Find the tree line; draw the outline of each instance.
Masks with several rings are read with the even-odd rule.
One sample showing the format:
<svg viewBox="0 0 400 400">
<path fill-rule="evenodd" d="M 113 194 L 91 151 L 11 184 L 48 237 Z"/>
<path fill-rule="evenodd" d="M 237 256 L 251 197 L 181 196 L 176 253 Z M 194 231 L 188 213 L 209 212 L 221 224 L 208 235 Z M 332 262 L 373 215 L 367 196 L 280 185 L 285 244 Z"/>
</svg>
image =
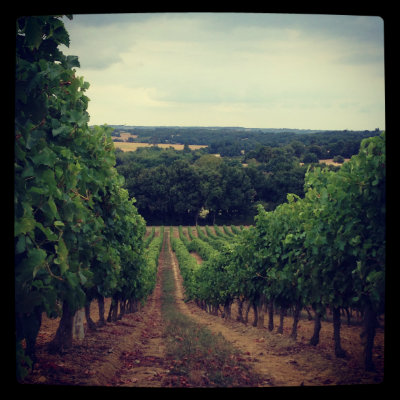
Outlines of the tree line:
<svg viewBox="0 0 400 400">
<path fill-rule="evenodd" d="M 182 224 L 194 225 L 198 223 L 203 224 L 227 223 L 244 224 L 252 223 L 257 211 L 257 205 L 262 204 L 267 210 L 271 210 L 286 200 L 286 193 L 292 193 L 304 197 L 304 177 L 308 166 L 318 164 L 318 160 L 323 154 L 321 148 L 315 145 L 307 147 L 298 142 L 293 142 L 289 145 L 280 147 L 260 146 L 239 157 L 219 157 L 209 154 L 203 149 L 192 151 L 188 149 L 181 151 L 172 149 L 161 149 L 156 146 L 151 148 L 140 148 L 133 152 L 116 151 L 117 170 L 125 179 L 125 185 L 130 195 L 136 199 L 136 207 L 149 224 L 177 225 Z M 338 167 L 328 166 L 334 171 Z"/>
<path fill-rule="evenodd" d="M 264 129 L 232 127 L 124 127 L 114 126 L 113 135 L 119 136 L 121 132 L 127 132 L 137 135 L 137 138 L 130 140 L 139 142 L 171 144 L 188 144 L 207 145 L 209 154 L 218 154 L 229 157 L 240 156 L 261 146 L 278 147 L 287 146 L 295 141 L 297 152 L 306 152 L 310 146 L 317 146 L 319 150 L 315 148 L 312 152 L 318 151 L 320 159 L 332 158 L 338 155 L 348 158 L 357 153 L 361 142 L 365 138 L 381 134 L 378 128 L 373 131 L 350 131 L 346 130 L 340 131 L 319 131 L 288 129 Z"/>
</svg>

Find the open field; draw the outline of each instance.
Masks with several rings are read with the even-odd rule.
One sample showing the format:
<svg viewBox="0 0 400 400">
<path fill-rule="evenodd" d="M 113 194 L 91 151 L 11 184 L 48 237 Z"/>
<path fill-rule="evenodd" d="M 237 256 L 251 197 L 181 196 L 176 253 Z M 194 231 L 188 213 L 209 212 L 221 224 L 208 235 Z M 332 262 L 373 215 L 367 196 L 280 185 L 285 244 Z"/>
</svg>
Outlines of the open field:
<svg viewBox="0 0 400 400">
<path fill-rule="evenodd" d="M 341 163 L 337 163 L 332 160 L 334 159 L 323 159 L 318 161 L 320 162 L 318 163 L 324 163 L 328 165 L 332 165 L 337 166 L 343 165 Z M 346 162 L 350 160 L 349 158 L 345 158 L 344 161 L 345 162 Z"/>
<path fill-rule="evenodd" d="M 320 159 L 319 162 L 320 164 L 324 164 L 323 163 L 327 165 L 341 166 L 344 163 L 338 163 L 333 161 L 333 159 Z M 349 158 L 344 158 L 344 162 L 346 162 L 350 160 Z M 300 165 L 304 165 L 303 161 L 302 163 L 301 161 Z"/>
<path fill-rule="evenodd" d="M 120 149 L 123 151 L 134 151 L 138 148 L 143 147 L 148 147 L 157 146 L 161 148 L 167 148 L 172 147 L 177 150 L 183 150 L 184 146 L 183 144 L 158 144 L 154 145 L 149 143 L 145 143 L 125 142 L 114 142 L 114 144 L 115 148 Z M 196 150 L 198 149 L 208 147 L 205 145 L 189 145 L 190 150 Z"/>
<path fill-rule="evenodd" d="M 137 135 L 132 134 L 128 132 L 120 132 L 120 138 L 124 140 L 125 141 L 127 141 L 130 137 L 135 138 L 137 138 Z"/>
</svg>

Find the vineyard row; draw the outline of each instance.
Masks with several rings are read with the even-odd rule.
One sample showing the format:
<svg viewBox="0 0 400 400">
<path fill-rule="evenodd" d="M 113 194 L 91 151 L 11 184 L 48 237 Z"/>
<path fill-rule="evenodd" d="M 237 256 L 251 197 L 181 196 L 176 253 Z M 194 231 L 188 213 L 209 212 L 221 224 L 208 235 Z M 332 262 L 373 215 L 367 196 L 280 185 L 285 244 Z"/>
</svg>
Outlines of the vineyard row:
<svg viewBox="0 0 400 400">
<path fill-rule="evenodd" d="M 144 301 L 153 289 L 162 237 L 152 233 L 145 239 L 146 224 L 124 186 L 124 180 L 115 168 L 116 158 L 110 127 L 88 126 L 88 82 L 75 74 L 80 64 L 77 56 L 62 54 L 59 45 L 69 46 L 70 41 L 61 16 L 20 17 L 16 24 L 15 124 L 14 141 L 14 261 L 16 372 L 18 379 L 25 377 L 35 360 L 35 344 L 44 311 L 50 318 L 61 317 L 59 327 L 50 347 L 53 352 L 62 352 L 72 345 L 72 323 L 75 313 L 93 299 L 98 298 L 100 309 L 105 296 L 113 298 L 108 319 L 115 320 L 119 303 L 123 312 L 133 310 L 136 304 Z M 192 233 L 191 239 L 173 238 L 172 245 L 179 259 L 187 296 L 216 310 L 221 304 L 227 314 L 234 299 L 250 301 L 261 316 L 267 304 L 286 309 L 293 306 L 296 317 L 303 306 L 312 306 L 316 315 L 316 329 L 327 307 L 333 311 L 335 354 L 340 358 L 345 354 L 340 345 L 340 309 L 350 307 L 364 311 L 365 369 L 373 369 L 372 352 L 377 316 L 385 310 L 386 181 L 385 134 L 363 140 L 358 155 L 354 156 L 336 172 L 315 168 L 305 174 L 304 199 L 289 193 L 287 202 L 267 213 L 260 204 L 254 227 L 235 232 L 215 227 L 204 232 L 197 226 L 197 237 Z M 199 252 L 205 262 L 198 265 L 187 250 Z"/>
<path fill-rule="evenodd" d="M 187 297 L 196 301 L 200 307 L 215 313 L 222 307 L 224 315 L 229 318 L 232 302 L 238 301 L 240 315 L 246 303 L 252 306 L 259 326 L 263 326 L 265 310 L 270 317 L 268 328 L 273 329 L 273 308 L 280 308 L 282 317 L 288 309 L 292 309 L 294 321 L 291 337 L 296 338 L 299 315 L 303 308 L 313 309 L 315 314 L 315 328 L 310 343 L 316 345 L 319 341 L 321 322 L 328 308 L 332 311 L 334 334 L 334 352 L 337 357 L 347 357 L 340 340 L 341 310 L 358 310 L 363 316 L 363 330 L 361 337 L 364 348 L 365 370 L 373 370 L 372 352 L 378 316 L 385 312 L 385 140 L 383 136 L 363 140 L 359 152 L 336 173 L 317 168 L 307 172 L 304 199 L 288 193 L 288 201 L 269 213 L 260 206 L 253 226 L 235 235 L 214 235 L 205 227 L 207 235 L 198 225 L 196 237 L 188 227 L 189 240 L 179 226 L 179 237 L 172 238 L 172 248 L 176 253 L 182 273 Z M 203 261 L 200 266 L 191 255 L 192 250 L 200 255 Z"/>
</svg>

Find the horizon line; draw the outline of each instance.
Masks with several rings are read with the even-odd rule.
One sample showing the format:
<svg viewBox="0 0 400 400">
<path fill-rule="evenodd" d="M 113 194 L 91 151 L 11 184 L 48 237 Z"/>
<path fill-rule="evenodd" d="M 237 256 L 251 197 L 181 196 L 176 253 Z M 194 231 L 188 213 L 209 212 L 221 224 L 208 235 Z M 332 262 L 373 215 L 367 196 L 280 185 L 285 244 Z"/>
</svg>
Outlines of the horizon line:
<svg viewBox="0 0 400 400">
<path fill-rule="evenodd" d="M 351 132 L 366 132 L 364 131 L 372 132 L 379 131 L 381 132 L 386 130 L 378 127 L 373 129 L 323 129 L 301 128 L 278 128 L 256 127 L 233 126 L 225 125 L 162 125 L 140 125 L 118 124 L 109 124 L 105 123 L 103 124 L 93 124 L 89 125 L 89 127 L 106 125 L 112 127 L 123 127 L 130 128 L 128 127 L 145 128 L 225 128 L 238 129 L 261 130 L 276 130 L 299 131 L 313 131 L 317 132 L 328 131 L 342 132 L 346 131 Z"/>
</svg>

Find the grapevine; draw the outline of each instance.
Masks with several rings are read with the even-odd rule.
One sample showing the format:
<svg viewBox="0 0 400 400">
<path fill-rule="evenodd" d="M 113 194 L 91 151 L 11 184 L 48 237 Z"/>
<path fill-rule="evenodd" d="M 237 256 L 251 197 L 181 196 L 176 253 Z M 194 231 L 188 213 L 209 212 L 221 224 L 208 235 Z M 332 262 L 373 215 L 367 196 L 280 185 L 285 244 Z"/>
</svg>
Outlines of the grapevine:
<svg viewBox="0 0 400 400">
<path fill-rule="evenodd" d="M 229 317 L 229 306 L 235 298 L 241 306 L 246 302 L 254 307 L 256 318 L 253 324 L 262 327 L 267 304 L 270 316 L 269 329 L 273 328 L 273 307 L 281 309 L 281 321 L 278 331 L 282 331 L 284 315 L 289 307 L 294 309 L 294 320 L 291 337 L 296 338 L 299 312 L 304 306 L 312 306 L 315 312 L 315 330 L 310 342 L 316 346 L 318 342 L 320 320 L 328 308 L 333 312 L 334 350 L 337 357 L 346 357 L 340 342 L 340 309 L 354 308 L 362 311 L 364 316 L 362 339 L 364 346 L 364 361 L 366 370 L 373 370 L 372 351 L 378 315 L 384 312 L 385 300 L 385 133 L 380 136 L 362 140 L 359 153 L 346 163 L 336 172 L 318 168 L 307 171 L 305 183 L 305 197 L 301 198 L 293 194 L 288 194 L 286 203 L 281 204 L 273 211 L 267 212 L 259 205 L 254 227 L 235 232 L 236 236 L 227 238 L 220 229 L 214 228 L 218 235 L 212 235 L 210 229 L 206 227 L 207 236 L 197 225 L 199 239 L 190 234 L 192 242 L 186 240 L 188 248 L 203 253 L 204 262 L 197 268 L 188 269 L 184 274 L 194 273 L 185 280 L 197 289 L 191 292 L 201 306 L 215 312 L 222 304 L 225 316 Z M 215 244 L 224 236 L 224 244 L 218 248 Z M 212 254 L 207 250 L 210 244 L 217 250 Z"/>
<path fill-rule="evenodd" d="M 16 28 L 15 145 L 14 230 L 15 256 L 15 301 L 17 368 L 17 378 L 23 378 L 35 361 L 35 343 L 43 311 L 50 317 L 61 316 L 60 325 L 49 349 L 59 352 L 72 345 L 72 334 L 69 326 L 75 312 L 96 297 L 112 296 L 122 301 L 144 299 L 154 284 L 154 268 L 148 271 L 143 243 L 145 223 L 123 187 L 123 179 L 115 169 L 115 157 L 109 127 L 88 127 L 89 116 L 87 109 L 89 100 L 85 93 L 90 85 L 75 74 L 79 63 L 77 56 L 66 56 L 57 48 L 61 44 L 69 47 L 69 36 L 59 15 L 18 18 Z M 21 345 L 25 338 L 26 348 Z"/>
<path fill-rule="evenodd" d="M 99 308 L 105 297 L 112 297 L 108 320 L 115 320 L 130 308 L 145 300 L 155 286 L 158 260 L 164 237 L 164 227 L 156 237 L 155 229 L 145 241 L 145 224 L 115 167 L 116 162 L 110 127 L 89 127 L 88 98 L 86 94 L 89 84 L 75 74 L 80 62 L 76 56 L 66 56 L 58 49 L 59 45 L 69 46 L 69 36 L 60 16 L 21 17 L 16 24 L 16 61 L 14 163 L 15 178 L 14 199 L 15 295 L 16 375 L 21 380 L 35 364 L 35 343 L 44 311 L 51 318 L 60 317 L 60 325 L 49 349 L 60 353 L 72 345 L 71 322 L 76 311 L 89 306 L 92 299 L 99 299 Z M 254 324 L 262 328 L 266 306 L 270 311 L 269 329 L 273 327 L 272 308 L 281 310 L 281 332 L 287 308 L 294 308 L 292 337 L 296 339 L 298 315 L 302 307 L 311 306 L 315 313 L 315 333 L 310 342 L 317 345 L 321 318 L 329 308 L 333 315 L 335 356 L 346 357 L 340 342 L 340 309 L 351 307 L 364 312 L 363 338 L 365 370 L 373 370 L 372 354 L 377 316 L 385 311 L 386 181 L 385 134 L 362 140 L 359 153 L 335 172 L 317 167 L 306 172 L 304 198 L 288 193 L 287 201 L 269 212 L 259 205 L 254 227 L 241 229 L 214 226 L 214 235 L 209 227 L 196 226 L 197 236 L 188 228 L 190 241 L 179 226 L 179 239 L 170 234 L 172 247 L 178 260 L 184 281 L 187 299 L 193 299 L 204 308 L 217 313 L 222 305 L 224 317 L 230 318 L 230 306 L 234 300 L 253 306 L 256 317 Z M 198 252 L 204 261 L 199 266 L 190 251 Z M 89 327 L 95 328 L 87 313 Z M 187 209 L 183 202 L 178 207 Z"/>
</svg>

